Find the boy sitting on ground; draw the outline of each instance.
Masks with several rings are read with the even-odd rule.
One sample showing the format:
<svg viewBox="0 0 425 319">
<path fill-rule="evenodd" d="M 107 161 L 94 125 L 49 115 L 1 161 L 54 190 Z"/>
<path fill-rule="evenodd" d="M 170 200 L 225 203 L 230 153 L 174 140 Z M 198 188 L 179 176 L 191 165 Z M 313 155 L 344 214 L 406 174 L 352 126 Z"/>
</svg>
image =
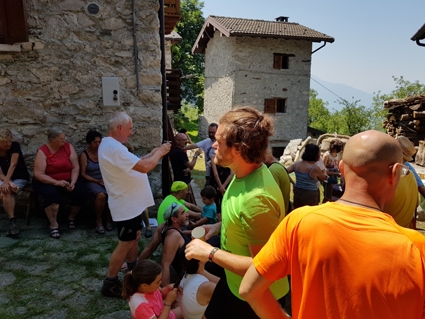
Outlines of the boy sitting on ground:
<svg viewBox="0 0 425 319">
<path fill-rule="evenodd" d="M 188 229 L 192 229 L 199 226 L 206 224 L 214 224 L 218 222 L 217 215 L 217 210 L 215 202 L 216 190 L 211 186 L 207 185 L 201 192 L 202 201 L 204 204 L 201 215 L 201 219 L 196 222 L 190 222 Z"/>
</svg>

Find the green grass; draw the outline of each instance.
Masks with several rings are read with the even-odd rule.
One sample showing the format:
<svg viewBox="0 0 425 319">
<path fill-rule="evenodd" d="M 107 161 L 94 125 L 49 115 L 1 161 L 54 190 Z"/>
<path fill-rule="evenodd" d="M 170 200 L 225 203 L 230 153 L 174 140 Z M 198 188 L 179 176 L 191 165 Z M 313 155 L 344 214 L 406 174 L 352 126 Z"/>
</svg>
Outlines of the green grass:
<svg viewBox="0 0 425 319">
<path fill-rule="evenodd" d="M 0 318 L 10 319 L 15 318 L 98 318 L 116 313 L 115 318 L 127 318 L 129 314 L 127 303 L 123 300 L 102 297 L 99 290 L 105 275 L 110 256 L 116 245 L 117 241 L 113 234 L 101 236 L 96 235 L 90 230 L 81 232 L 81 236 L 67 237 L 67 231 L 62 231 L 63 238 L 56 240 L 47 237 L 43 232 L 44 222 L 39 232 L 23 232 L 19 239 L 10 245 L 0 248 L 0 273 L 4 281 L 8 278 L 13 281 L 9 284 L 0 284 Z"/>
<path fill-rule="evenodd" d="M 206 180 L 205 179 L 205 172 L 206 170 L 205 165 L 205 161 L 203 158 L 197 161 L 195 166 L 191 173 L 191 175 L 194 181 L 202 191 L 203 187 L 204 188 Z"/>
</svg>

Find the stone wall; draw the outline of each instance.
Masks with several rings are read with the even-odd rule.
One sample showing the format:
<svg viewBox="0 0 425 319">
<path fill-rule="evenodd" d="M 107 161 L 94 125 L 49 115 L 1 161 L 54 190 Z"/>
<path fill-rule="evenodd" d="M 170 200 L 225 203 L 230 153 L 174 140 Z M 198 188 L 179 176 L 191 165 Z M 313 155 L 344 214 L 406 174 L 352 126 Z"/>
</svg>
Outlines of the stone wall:
<svg viewBox="0 0 425 319">
<path fill-rule="evenodd" d="M 84 136 L 89 129 L 98 129 L 102 134 L 107 134 L 107 120 L 114 111 L 125 111 L 132 117 L 134 125 L 134 134 L 130 139 L 138 154 L 142 154 L 159 145 L 162 140 L 162 113 L 160 61 L 161 61 L 158 14 L 159 0 L 136 1 L 136 14 L 140 88 L 136 89 L 135 63 L 133 58 L 132 11 L 131 0 L 105 0 L 95 1 L 100 7 L 100 12 L 96 15 L 89 14 L 86 7 L 92 1 L 70 0 L 27 0 L 26 5 L 30 37 L 29 43 L 21 43 L 21 52 L 0 52 L 0 101 L 1 117 L 0 126 L 10 128 L 16 141 L 20 142 L 30 170 L 37 148 L 46 142 L 46 132 L 50 126 L 59 126 L 65 130 L 67 139 L 75 146 L 79 153 L 85 148 Z M 104 107 L 102 99 L 102 79 L 105 75 L 119 78 L 121 107 Z M 154 196 L 159 197 L 161 192 L 160 165 L 149 175 Z"/>
<path fill-rule="evenodd" d="M 300 138 L 305 139 L 307 132 L 307 127 L 310 81 L 311 57 L 312 42 L 308 41 L 290 40 L 271 38 L 237 37 L 220 37 L 217 30 L 214 38 L 210 39 L 206 50 L 205 75 L 205 91 L 204 114 L 208 122 L 217 121 L 226 112 L 237 105 L 251 105 L 264 112 L 264 100 L 271 98 L 286 98 L 286 113 L 278 113 L 274 116 L 275 120 L 275 134 L 271 139 L 272 146 L 286 146 L 290 139 Z M 273 69 L 273 53 L 295 54 L 289 60 L 289 69 Z"/>
</svg>

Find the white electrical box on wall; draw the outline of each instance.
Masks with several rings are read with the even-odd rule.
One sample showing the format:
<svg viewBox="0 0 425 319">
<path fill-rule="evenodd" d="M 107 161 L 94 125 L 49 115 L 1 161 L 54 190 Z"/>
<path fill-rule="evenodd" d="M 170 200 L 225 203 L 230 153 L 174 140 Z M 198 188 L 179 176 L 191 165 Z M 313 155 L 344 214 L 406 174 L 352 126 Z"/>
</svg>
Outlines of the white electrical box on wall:
<svg viewBox="0 0 425 319">
<path fill-rule="evenodd" d="M 120 99 L 119 82 L 119 78 L 117 77 L 102 77 L 102 83 L 103 101 L 103 105 L 106 106 L 111 107 L 116 106 L 120 106 Z"/>
</svg>

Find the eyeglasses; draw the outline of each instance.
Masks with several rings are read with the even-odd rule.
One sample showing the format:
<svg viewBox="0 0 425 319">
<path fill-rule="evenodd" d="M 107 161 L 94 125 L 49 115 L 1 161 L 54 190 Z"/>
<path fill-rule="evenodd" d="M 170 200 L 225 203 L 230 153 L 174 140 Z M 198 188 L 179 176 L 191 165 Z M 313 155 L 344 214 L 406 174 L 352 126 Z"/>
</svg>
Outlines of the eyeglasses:
<svg viewBox="0 0 425 319">
<path fill-rule="evenodd" d="M 215 135 L 216 133 L 217 132 L 208 131 L 208 134 Z"/>
<path fill-rule="evenodd" d="M 389 166 L 390 169 L 391 167 L 391 170 L 394 166 L 399 165 L 401 168 L 401 176 L 405 176 L 409 174 L 410 172 L 409 168 L 405 165 L 400 163 L 396 163 L 394 164 Z"/>
</svg>

